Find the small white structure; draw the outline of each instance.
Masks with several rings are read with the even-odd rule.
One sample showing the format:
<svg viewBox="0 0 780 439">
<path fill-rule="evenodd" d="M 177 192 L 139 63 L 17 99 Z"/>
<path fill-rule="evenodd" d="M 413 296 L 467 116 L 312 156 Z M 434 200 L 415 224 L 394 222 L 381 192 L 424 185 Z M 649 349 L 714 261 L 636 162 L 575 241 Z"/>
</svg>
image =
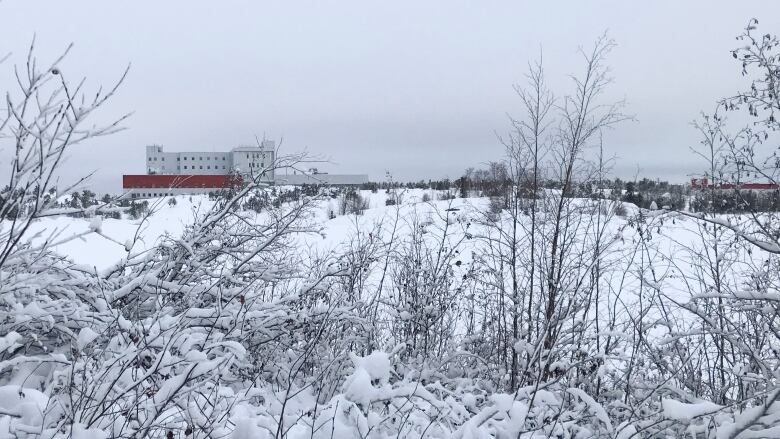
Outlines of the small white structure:
<svg viewBox="0 0 780 439">
<path fill-rule="evenodd" d="M 368 176 L 364 174 L 340 174 L 318 173 L 305 173 L 307 174 L 276 175 L 275 182 L 276 185 L 318 185 L 341 186 L 358 186 L 368 182 Z"/>
</svg>

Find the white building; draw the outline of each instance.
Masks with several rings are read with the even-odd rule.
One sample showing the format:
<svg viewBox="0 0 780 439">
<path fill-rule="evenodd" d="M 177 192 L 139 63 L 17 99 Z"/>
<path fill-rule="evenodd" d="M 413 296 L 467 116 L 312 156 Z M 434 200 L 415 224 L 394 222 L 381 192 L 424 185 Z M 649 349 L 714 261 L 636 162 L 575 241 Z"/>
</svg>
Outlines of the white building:
<svg viewBox="0 0 780 439">
<path fill-rule="evenodd" d="M 279 185 L 359 185 L 368 182 L 368 175 L 327 174 L 312 169 L 307 173 L 300 174 L 292 168 L 292 175 L 286 175 L 291 169 L 284 169 L 284 174 L 279 174 L 275 168 L 275 143 L 271 141 L 263 141 L 260 146 L 239 146 L 227 152 L 165 152 L 162 146 L 150 145 L 146 147 L 146 175 L 123 175 L 123 190 L 130 198 L 146 198 L 186 194 L 203 194 L 238 188 L 250 180 Z"/>
<path fill-rule="evenodd" d="M 222 175 L 237 173 L 243 176 L 260 176 L 261 181 L 273 182 L 274 178 L 273 163 L 275 159 L 275 141 L 265 140 L 258 146 L 240 146 L 227 152 L 165 152 L 162 146 L 152 145 L 146 147 L 146 167 L 148 175 Z"/>
</svg>

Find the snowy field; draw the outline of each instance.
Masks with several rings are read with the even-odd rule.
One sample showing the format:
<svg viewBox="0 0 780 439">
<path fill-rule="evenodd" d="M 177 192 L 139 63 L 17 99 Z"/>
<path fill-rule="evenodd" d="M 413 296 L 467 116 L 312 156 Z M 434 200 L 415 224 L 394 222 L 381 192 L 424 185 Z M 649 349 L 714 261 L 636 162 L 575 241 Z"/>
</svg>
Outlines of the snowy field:
<svg viewBox="0 0 780 439">
<path fill-rule="evenodd" d="M 136 241 L 134 248 L 135 253 L 153 249 L 163 237 L 180 237 L 185 228 L 198 220 L 215 203 L 204 195 L 149 198 L 150 213 L 147 218 L 136 220 L 127 218 L 119 219 L 106 218 L 101 220 L 101 235 L 93 234 L 52 247 L 75 263 L 102 270 L 114 265 L 128 256 L 124 245 L 129 241 Z M 307 239 L 307 243 L 323 250 L 332 249 L 345 241 L 348 235 L 354 232 L 357 224 L 364 228 L 368 224 L 385 219 L 395 214 L 395 206 L 384 206 L 388 195 L 382 192 L 361 191 L 361 195 L 369 200 L 369 207 L 363 216 L 349 215 L 328 219 L 328 211 L 337 210 L 337 200 L 328 200 L 318 203 L 320 208 L 314 209 L 312 221 L 323 228 L 320 239 Z M 28 233 L 35 236 L 34 243 L 40 243 L 46 240 L 53 242 L 89 232 L 94 218 L 75 218 L 64 216 L 44 218 L 34 223 Z M 448 202 L 421 203 L 422 197 L 426 193 L 435 200 L 440 191 L 411 189 L 404 192 L 403 199 L 402 216 L 411 209 L 440 210 L 453 206 L 471 205 L 473 201 L 479 204 L 484 200 L 456 200 Z M 264 218 L 258 215 L 255 220 L 260 223 Z M 176 204 L 169 204 L 170 199 L 176 199 Z"/>
<path fill-rule="evenodd" d="M 100 218 L 101 235 L 93 234 L 52 247 L 60 254 L 77 264 L 88 266 L 101 270 L 114 265 L 127 257 L 126 245 L 128 241 L 134 241 L 134 253 L 154 249 L 163 237 L 177 238 L 213 206 L 214 202 L 204 195 L 149 198 L 150 212 L 147 218 L 134 220 L 124 215 L 123 219 Z M 457 198 L 450 200 L 436 200 L 444 192 L 432 190 L 409 189 L 403 191 L 402 204 L 397 206 L 385 206 L 388 195 L 383 192 L 361 191 L 361 195 L 368 200 L 368 208 L 362 215 L 348 214 L 329 218 L 329 212 L 337 210 L 338 201 L 325 199 L 318 204 L 311 217 L 311 223 L 320 228 L 316 234 L 302 234 L 302 245 L 326 251 L 334 250 L 345 243 L 351 235 L 374 228 L 378 224 L 387 224 L 397 220 L 403 224 L 413 213 L 430 221 L 440 221 L 446 217 L 463 221 L 479 221 L 488 202 L 485 198 Z M 34 236 L 33 243 L 66 241 L 70 236 L 88 234 L 95 218 L 76 218 L 64 216 L 44 217 L 31 225 L 28 236 Z M 692 245 L 700 240 L 695 220 L 677 216 L 675 222 L 670 220 L 657 227 L 661 246 L 669 256 L 674 253 L 675 244 Z M 636 236 L 626 229 L 628 219 L 615 217 L 611 225 L 613 233 L 621 238 L 621 246 L 628 247 L 635 243 Z M 628 216 L 636 215 L 639 209 L 627 203 Z M 422 202 L 422 197 L 427 194 L 433 201 Z M 258 223 L 266 219 L 261 215 L 254 215 Z M 169 204 L 170 199 L 175 199 L 176 204 Z"/>
<path fill-rule="evenodd" d="M 163 303 L 138 326 L 182 347 L 159 355 L 161 375 L 132 379 L 128 368 L 115 377 L 130 387 L 143 383 L 148 393 L 146 413 L 157 410 L 158 393 L 180 398 L 173 388 L 190 383 L 181 370 L 198 378 L 191 391 L 221 393 L 196 397 L 191 404 L 220 403 L 225 421 L 213 431 L 233 439 L 264 437 L 300 437 L 497 437 L 515 437 L 533 417 L 548 434 L 606 434 L 626 439 L 645 425 L 617 404 L 603 406 L 581 388 L 627 382 L 639 388 L 674 360 L 652 357 L 699 330 L 686 303 L 712 291 L 695 284 L 710 279 L 701 260 L 727 261 L 735 274 L 762 263 L 764 255 L 729 246 L 728 231 L 708 233 L 706 223 L 679 213 L 641 210 L 625 203 L 621 215 L 613 215 L 617 202 L 572 199 L 568 203 L 566 251 L 557 262 L 565 287 L 561 309 L 570 309 L 560 327 L 561 349 L 545 369 L 553 374 L 574 375 L 567 389 L 522 387 L 515 395 L 498 392 L 493 380 L 508 386 L 507 369 L 480 363 L 516 350 L 521 358 L 534 358 L 542 342 L 496 336 L 510 331 L 511 275 L 532 280 L 553 243 L 544 240 L 556 222 L 546 207 L 538 211 L 535 247 L 529 247 L 530 215 L 520 212 L 516 225 L 517 256 L 506 252 L 512 221 L 507 209 L 491 215 L 488 198 L 444 199 L 442 191 L 410 190 L 393 193 L 361 191 L 365 209 L 359 214 L 338 214 L 340 198 L 325 197 L 309 204 L 282 247 L 268 250 L 270 258 L 214 259 L 202 271 L 199 252 L 212 251 L 217 255 L 234 247 L 231 239 L 219 234 L 195 244 L 186 234 L 212 219 L 215 202 L 203 196 L 150 199 L 150 213 L 143 220 L 49 217 L 34 222 L 28 232 L 34 245 L 67 240 L 51 249 L 67 259 L 66 270 L 96 273 L 95 283 L 116 289 L 93 305 L 99 310 L 108 303 L 132 304 L 130 292 L 180 291 L 180 285 L 161 279 L 161 268 L 132 275 L 143 264 L 167 263 L 166 249 L 180 245 L 189 256 L 161 267 L 187 267 L 185 308 Z M 0 409 L 17 413 L 7 402 L 22 389 L 20 422 L 0 415 L 0 438 L 24 422 L 38 426 L 54 402 L 38 364 L 22 362 L 13 379 L 0 388 Z M 234 374 L 228 363 L 245 361 L 245 347 L 235 342 L 247 333 L 232 326 L 237 318 L 247 319 L 271 339 L 286 338 L 287 354 L 259 349 L 281 364 L 264 369 L 264 378 L 249 379 L 231 375 L 231 384 L 216 388 L 211 371 Z M 691 423 L 720 407 L 709 401 L 694 402 L 668 391 L 659 405 L 652 406 L 666 419 Z M 285 212 L 296 212 L 295 202 L 272 211 L 241 211 L 229 234 L 272 233 Z M 347 339 L 368 337 L 370 348 L 354 352 L 337 343 L 306 340 L 311 328 L 331 329 L 318 319 L 334 319 Z M 70 431 L 74 438 L 102 438 L 125 429 L 125 415 L 91 424 L 79 421 Z M 98 354 L 88 347 L 112 332 L 104 323 L 69 332 L 75 349 Z M 307 371 L 310 378 L 285 380 L 268 372 L 298 374 L 298 358 L 311 358 L 314 347 L 329 367 Z M 211 320 L 225 332 L 208 348 L 197 344 L 203 335 L 197 328 Z M 638 358 L 659 362 L 640 378 L 628 379 Z M 135 325 L 119 317 L 119 332 L 109 338 L 116 348 Z M 17 347 L 18 333 L 0 336 L 0 351 Z M 581 370 L 576 360 L 582 351 L 598 361 L 597 366 Z M 558 410 L 568 419 L 566 427 L 542 422 Z M 217 413 L 214 407 L 193 418 L 205 426 Z M 30 302 L 19 315 L 45 315 L 40 306 Z M 728 279 L 732 288 L 740 289 L 749 276 Z M 132 356 L 159 349 L 156 341 L 143 350 L 131 349 Z M 204 301 L 222 281 L 233 286 L 220 288 L 216 298 Z M 168 406 L 167 415 L 181 420 L 181 412 Z M 262 287 L 244 283 L 244 279 L 260 279 Z M 646 345 L 649 353 L 636 353 L 637 343 Z M 386 205 L 389 197 L 402 200 L 398 205 Z M 297 302 L 309 294 L 314 302 Z M 93 315 L 85 309 L 72 315 Z M 318 372 L 329 378 L 319 383 Z M 276 293 L 278 287 L 295 293 Z M 104 360 L 113 355 L 101 350 Z M 537 317 L 545 311 L 537 304 Z"/>
</svg>

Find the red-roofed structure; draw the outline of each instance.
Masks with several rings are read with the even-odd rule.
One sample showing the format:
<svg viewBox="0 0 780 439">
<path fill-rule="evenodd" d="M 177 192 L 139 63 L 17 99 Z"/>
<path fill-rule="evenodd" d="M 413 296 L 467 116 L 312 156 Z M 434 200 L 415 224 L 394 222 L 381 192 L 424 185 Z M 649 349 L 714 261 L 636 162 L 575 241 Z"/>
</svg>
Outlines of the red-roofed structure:
<svg viewBox="0 0 780 439">
<path fill-rule="evenodd" d="M 728 183 L 721 183 L 716 185 L 710 184 L 708 178 L 696 179 L 691 179 L 691 189 L 700 190 L 708 189 L 729 190 L 758 191 L 780 190 L 780 185 L 773 183 L 742 183 L 738 184 Z"/>
<path fill-rule="evenodd" d="M 159 175 L 123 175 L 123 189 L 134 198 L 142 198 L 182 194 L 205 193 L 243 186 L 243 179 L 237 175 L 183 175 L 161 174 Z"/>
</svg>

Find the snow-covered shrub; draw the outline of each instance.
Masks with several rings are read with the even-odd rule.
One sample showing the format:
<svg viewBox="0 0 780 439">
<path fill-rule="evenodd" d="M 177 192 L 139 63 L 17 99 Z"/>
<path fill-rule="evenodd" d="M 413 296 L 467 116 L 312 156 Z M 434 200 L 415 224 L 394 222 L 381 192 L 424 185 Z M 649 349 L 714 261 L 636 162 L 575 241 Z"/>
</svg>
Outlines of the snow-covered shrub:
<svg viewBox="0 0 780 439">
<path fill-rule="evenodd" d="M 361 215 L 369 207 L 369 203 L 358 191 L 352 190 L 348 190 L 340 195 L 338 203 L 338 211 L 340 215 L 351 215 L 349 214 Z"/>
</svg>

